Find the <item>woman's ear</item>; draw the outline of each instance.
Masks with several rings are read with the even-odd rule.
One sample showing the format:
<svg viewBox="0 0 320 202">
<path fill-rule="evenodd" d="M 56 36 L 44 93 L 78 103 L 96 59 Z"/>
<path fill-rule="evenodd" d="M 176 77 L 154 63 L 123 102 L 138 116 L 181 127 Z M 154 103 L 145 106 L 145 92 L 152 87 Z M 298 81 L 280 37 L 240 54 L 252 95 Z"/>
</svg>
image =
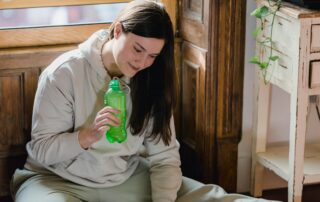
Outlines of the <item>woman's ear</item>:
<svg viewBox="0 0 320 202">
<path fill-rule="evenodd" d="M 119 38 L 120 34 L 121 36 L 122 30 L 122 26 L 120 22 L 116 22 L 114 29 L 114 37 L 115 39 Z"/>
</svg>

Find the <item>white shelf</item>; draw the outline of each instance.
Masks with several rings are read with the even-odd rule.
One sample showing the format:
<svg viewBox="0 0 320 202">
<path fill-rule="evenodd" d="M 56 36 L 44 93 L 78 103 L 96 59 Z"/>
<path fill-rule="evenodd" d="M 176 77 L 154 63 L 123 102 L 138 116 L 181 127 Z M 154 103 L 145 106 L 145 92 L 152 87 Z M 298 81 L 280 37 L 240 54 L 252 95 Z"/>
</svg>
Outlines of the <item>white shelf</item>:
<svg viewBox="0 0 320 202">
<path fill-rule="evenodd" d="M 279 176 L 285 180 L 288 181 L 289 172 L 288 168 L 289 162 L 288 163 L 289 146 L 273 146 L 268 148 L 266 152 L 260 153 L 257 154 L 257 159 L 260 164 L 276 173 Z M 305 176 L 304 184 L 312 183 L 320 181 L 320 142 L 315 144 L 306 144 L 305 147 L 304 170 L 304 178 Z"/>
<path fill-rule="evenodd" d="M 277 13 L 274 19 L 265 22 L 270 24 L 274 21 L 273 34 L 274 50 L 272 54 L 278 55 L 280 59 L 272 63 L 273 69 L 268 70 L 272 76 L 269 85 L 265 85 L 262 80 L 257 74 L 256 78 L 254 95 L 253 130 L 253 143 L 252 148 L 253 152 L 252 161 L 251 192 L 253 196 L 261 196 L 263 188 L 263 169 L 267 168 L 288 182 L 288 202 L 302 202 L 302 192 L 304 184 L 316 183 L 320 183 L 320 143 L 314 142 L 311 144 L 306 144 L 307 124 L 307 120 L 310 96 L 315 95 L 320 95 L 320 78 L 319 74 L 320 70 L 320 38 L 318 33 L 320 29 L 320 12 L 304 9 L 285 2 Z M 271 125 L 270 118 L 272 85 L 275 85 L 290 94 L 290 102 L 288 103 L 290 111 L 289 123 L 289 137 L 288 146 L 279 146 L 267 147 L 268 129 Z M 262 57 L 267 58 L 270 56 L 265 52 L 257 48 L 257 54 Z M 257 6 L 263 5 L 270 6 L 267 0 L 257 0 Z M 259 39 L 263 38 L 261 34 L 257 38 Z M 289 165 L 289 151 L 291 161 Z"/>
</svg>

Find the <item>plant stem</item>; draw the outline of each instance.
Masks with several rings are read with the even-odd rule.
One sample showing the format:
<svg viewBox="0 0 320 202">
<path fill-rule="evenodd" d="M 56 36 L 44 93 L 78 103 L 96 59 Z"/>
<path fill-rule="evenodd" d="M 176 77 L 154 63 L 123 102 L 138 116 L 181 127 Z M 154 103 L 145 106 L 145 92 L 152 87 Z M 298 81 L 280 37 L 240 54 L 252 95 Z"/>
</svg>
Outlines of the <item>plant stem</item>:
<svg viewBox="0 0 320 202">
<path fill-rule="evenodd" d="M 273 5 L 271 5 L 271 4 L 270 0 L 268 0 L 269 6 L 275 6 L 276 6 L 276 10 L 273 12 L 272 13 L 272 17 L 270 33 L 270 49 L 269 56 L 267 62 L 267 67 L 269 67 L 271 59 L 270 58 L 272 57 L 273 47 L 273 40 L 272 42 L 273 36 L 273 31 L 275 18 L 276 14 L 280 8 L 282 1 L 283 0 L 279 0 Z M 267 78 L 267 69 L 269 68 L 266 68 L 264 74 L 263 72 L 263 76 L 264 82 L 265 84 L 269 82 L 271 78 L 271 75 L 269 81 Z"/>
</svg>

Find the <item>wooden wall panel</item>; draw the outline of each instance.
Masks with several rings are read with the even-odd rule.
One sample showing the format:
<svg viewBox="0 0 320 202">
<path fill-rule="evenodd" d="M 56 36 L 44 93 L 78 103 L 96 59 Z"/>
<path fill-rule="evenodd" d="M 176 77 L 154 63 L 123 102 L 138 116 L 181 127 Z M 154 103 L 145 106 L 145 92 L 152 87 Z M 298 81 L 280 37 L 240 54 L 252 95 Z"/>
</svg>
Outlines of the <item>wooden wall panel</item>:
<svg viewBox="0 0 320 202">
<path fill-rule="evenodd" d="M 188 45 L 182 54 L 182 61 L 192 61 L 192 64 L 201 64 L 198 72 L 192 71 L 199 76 L 196 92 L 191 91 L 187 102 L 182 107 L 182 114 L 194 107 L 190 97 L 194 96 L 196 103 L 196 124 L 195 128 L 196 134 L 193 150 L 183 142 L 181 152 L 182 159 L 188 159 L 190 165 L 182 160 L 182 166 L 183 170 L 189 170 L 186 175 L 206 183 L 213 183 L 218 184 L 230 192 L 236 192 L 237 168 L 237 148 L 241 137 L 242 119 L 242 98 L 244 59 L 244 47 L 246 0 L 205 0 L 199 1 L 185 0 L 181 0 L 180 31 L 183 43 Z M 191 65 L 186 69 L 182 69 L 182 76 L 191 73 Z M 182 89 L 186 88 L 190 88 L 190 83 L 182 83 Z M 193 120 L 193 117 L 184 117 L 184 120 Z M 186 116 L 195 116 L 195 115 L 187 112 Z M 189 136 L 191 135 L 182 133 L 181 136 Z M 193 54 L 185 54 L 190 50 Z M 197 165 L 195 169 L 192 163 Z M 201 52 L 205 54 L 195 54 Z M 193 78 L 189 74 L 188 78 Z"/>
<path fill-rule="evenodd" d="M 9 175 L 8 170 L 8 166 L 7 159 L 3 158 L 0 158 L 0 179 L 1 177 L 0 186 L 0 197 L 8 195 L 10 192 L 8 184 L 9 184 L 10 178 L 11 175 Z"/>
<path fill-rule="evenodd" d="M 199 110 L 197 106 L 198 100 L 199 78 L 200 64 L 196 64 L 189 60 L 183 60 L 182 64 L 182 68 L 181 75 L 182 79 L 181 100 L 182 100 L 181 105 L 182 108 L 181 113 L 181 129 L 182 135 L 180 136 L 181 152 L 185 155 L 181 155 L 182 167 L 183 174 L 190 177 L 194 179 L 199 179 L 200 175 L 198 166 L 194 166 L 195 164 L 200 166 L 201 164 L 198 157 L 199 156 L 196 150 L 197 144 L 197 139 L 201 138 L 198 132 L 197 126 L 198 124 L 198 118 L 197 120 Z M 185 49 L 182 54 L 185 54 Z"/>
<path fill-rule="evenodd" d="M 1 181 L 0 186 L 0 196 L 7 195 L 9 194 L 9 182 L 13 172 L 14 172 L 15 168 L 23 166 L 26 157 L 25 146 L 26 142 L 30 139 L 31 123 L 32 110 L 33 100 L 39 74 L 39 70 L 30 68 L 24 69 L 12 69 L 9 68 L 5 70 L 1 68 L 0 73 L 0 104 L 1 108 L 0 113 L 0 121 L 1 125 L 0 132 L 0 177 Z"/>
<path fill-rule="evenodd" d="M 209 1 L 207 0 L 184 0 L 186 1 L 182 1 L 181 14 L 180 29 L 181 37 L 185 40 L 192 43 L 193 44 L 202 48 L 207 49 L 209 44 L 208 35 L 208 28 L 209 30 L 208 21 L 209 21 L 208 17 L 209 11 Z"/>
<path fill-rule="evenodd" d="M 204 91 L 206 59 L 207 51 L 192 44 L 185 41 L 182 45 L 182 62 L 181 77 L 182 81 L 181 92 L 181 128 L 182 134 L 180 139 L 181 145 L 182 170 L 184 174 L 195 179 L 202 179 L 204 174 L 201 171 L 206 161 L 206 155 L 202 155 L 203 145 L 201 142 L 204 140 L 204 134 L 201 126 L 203 122 L 205 114 L 204 109 Z"/>
<path fill-rule="evenodd" d="M 177 19 L 178 21 L 177 16 L 178 12 L 177 8 L 178 10 L 178 0 L 156 0 L 162 2 L 164 5 L 169 15 L 173 25 L 173 29 L 175 33 L 177 29 Z"/>
<path fill-rule="evenodd" d="M 237 161 L 238 143 L 240 142 L 242 133 L 242 115 L 244 60 L 245 15 L 246 11 L 246 0 L 241 0 L 237 1 L 233 0 L 215 1 L 213 9 L 214 20 L 218 23 L 218 28 L 213 27 L 214 34 L 212 34 L 211 39 L 212 43 L 216 45 L 212 47 L 211 57 L 213 67 L 209 74 L 213 75 L 212 79 L 216 80 L 216 95 L 216 128 L 217 162 L 217 182 L 228 191 L 236 192 L 237 168 Z"/>
<path fill-rule="evenodd" d="M 199 21 L 197 22 L 202 22 L 203 20 L 203 9 L 204 1 L 202 0 L 187 0 L 185 1 L 184 2 L 183 8 L 184 12 L 184 15 L 192 20 Z"/>
<path fill-rule="evenodd" d="M 51 27 L 40 27 L 36 28 L 16 29 L 6 29 L 0 30 L 0 48 L 8 48 L 38 46 L 48 45 L 69 44 L 73 44 L 80 43 L 84 41 L 96 31 L 100 29 L 104 29 L 108 28 L 111 24 L 93 24 L 89 25 L 77 25 L 73 26 Z"/>
<path fill-rule="evenodd" d="M 189 146 L 194 148 L 197 134 L 196 127 L 197 123 L 198 111 L 199 110 L 197 106 L 198 100 L 198 95 L 197 90 L 199 87 L 199 71 L 200 65 L 191 62 L 191 61 L 186 60 L 183 62 L 182 81 L 183 88 L 182 91 L 182 107 L 184 110 L 182 113 L 182 133 L 186 134 L 182 140 L 185 143 L 189 144 Z"/>
<path fill-rule="evenodd" d="M 24 143 L 23 139 L 23 126 L 24 122 L 23 117 L 23 108 L 24 110 L 23 101 L 23 93 L 24 95 L 23 86 L 23 80 L 24 80 L 22 72 L 16 72 L 6 73 L 0 72 L 0 104 L 1 108 L 0 115 L 0 121 L 1 125 L 0 132 L 0 152 L 4 152 L 9 150 L 11 146 L 21 145 Z"/>
<path fill-rule="evenodd" d="M 46 46 L 29 48 L 7 49 L 0 49 L 0 70 L 32 68 L 35 67 L 37 68 L 46 66 L 50 63 L 57 57 L 61 54 L 69 50 L 76 48 L 76 45 L 72 44 L 73 45 L 55 46 Z"/>
<path fill-rule="evenodd" d="M 182 133 L 180 138 L 181 148 L 182 171 L 184 175 L 203 182 L 210 182 L 212 173 L 211 167 L 212 157 L 211 147 L 207 150 L 206 144 L 212 145 L 207 140 L 204 130 L 205 120 L 205 86 L 207 62 L 208 35 L 209 23 L 208 19 L 209 7 L 209 0 L 203 0 L 198 1 L 194 0 L 186 0 L 181 2 L 180 27 L 180 31 L 182 39 L 182 60 L 181 79 L 182 77 L 181 89 L 182 93 L 181 120 Z M 205 173 L 204 170 L 210 171 Z M 205 168 L 210 167 L 210 169 Z"/>
<path fill-rule="evenodd" d="M 75 47 L 74 44 L 73 46 L 41 47 L 42 48 L 16 49 L 0 50 L 0 126 L 0 197 L 9 195 L 9 182 L 13 173 L 16 168 L 23 167 L 26 157 L 25 145 L 30 138 L 31 130 L 32 113 L 34 98 L 40 73 L 46 66 L 54 60 L 58 55 Z"/>
</svg>

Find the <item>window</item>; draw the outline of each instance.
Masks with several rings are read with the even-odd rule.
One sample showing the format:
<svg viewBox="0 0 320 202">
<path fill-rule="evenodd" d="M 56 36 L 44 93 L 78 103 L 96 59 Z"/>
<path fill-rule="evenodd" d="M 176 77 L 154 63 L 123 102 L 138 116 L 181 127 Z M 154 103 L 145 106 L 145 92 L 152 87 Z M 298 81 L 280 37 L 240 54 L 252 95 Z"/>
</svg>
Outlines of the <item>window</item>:
<svg viewBox="0 0 320 202">
<path fill-rule="evenodd" d="M 89 37 L 94 32 L 103 28 L 108 28 L 118 13 L 129 0 L 48 0 L 43 0 L 39 1 L 33 0 L 11 0 L 9 1 L 0 1 L 0 49 L 4 48 L 27 47 L 50 45 L 59 45 L 76 44 L 80 43 Z"/>
<path fill-rule="evenodd" d="M 49 0 L 0 0 L 0 49 L 6 48 L 42 46 L 49 45 L 64 45 L 68 44 L 73 45 L 80 43 L 89 37 L 94 31 L 104 28 L 108 28 L 121 8 L 130 0 Z M 160 0 L 165 4 L 170 15 L 173 21 L 174 29 L 176 25 L 176 14 L 177 0 Z"/>
<path fill-rule="evenodd" d="M 51 7 L 31 8 L 9 9 L 0 10 L 0 29 L 26 28 L 31 27 L 59 26 L 70 25 L 88 24 L 103 23 L 111 23 L 119 12 L 125 5 L 125 3 L 114 3 L 112 4 L 83 5 L 77 6 L 65 6 Z"/>
</svg>

